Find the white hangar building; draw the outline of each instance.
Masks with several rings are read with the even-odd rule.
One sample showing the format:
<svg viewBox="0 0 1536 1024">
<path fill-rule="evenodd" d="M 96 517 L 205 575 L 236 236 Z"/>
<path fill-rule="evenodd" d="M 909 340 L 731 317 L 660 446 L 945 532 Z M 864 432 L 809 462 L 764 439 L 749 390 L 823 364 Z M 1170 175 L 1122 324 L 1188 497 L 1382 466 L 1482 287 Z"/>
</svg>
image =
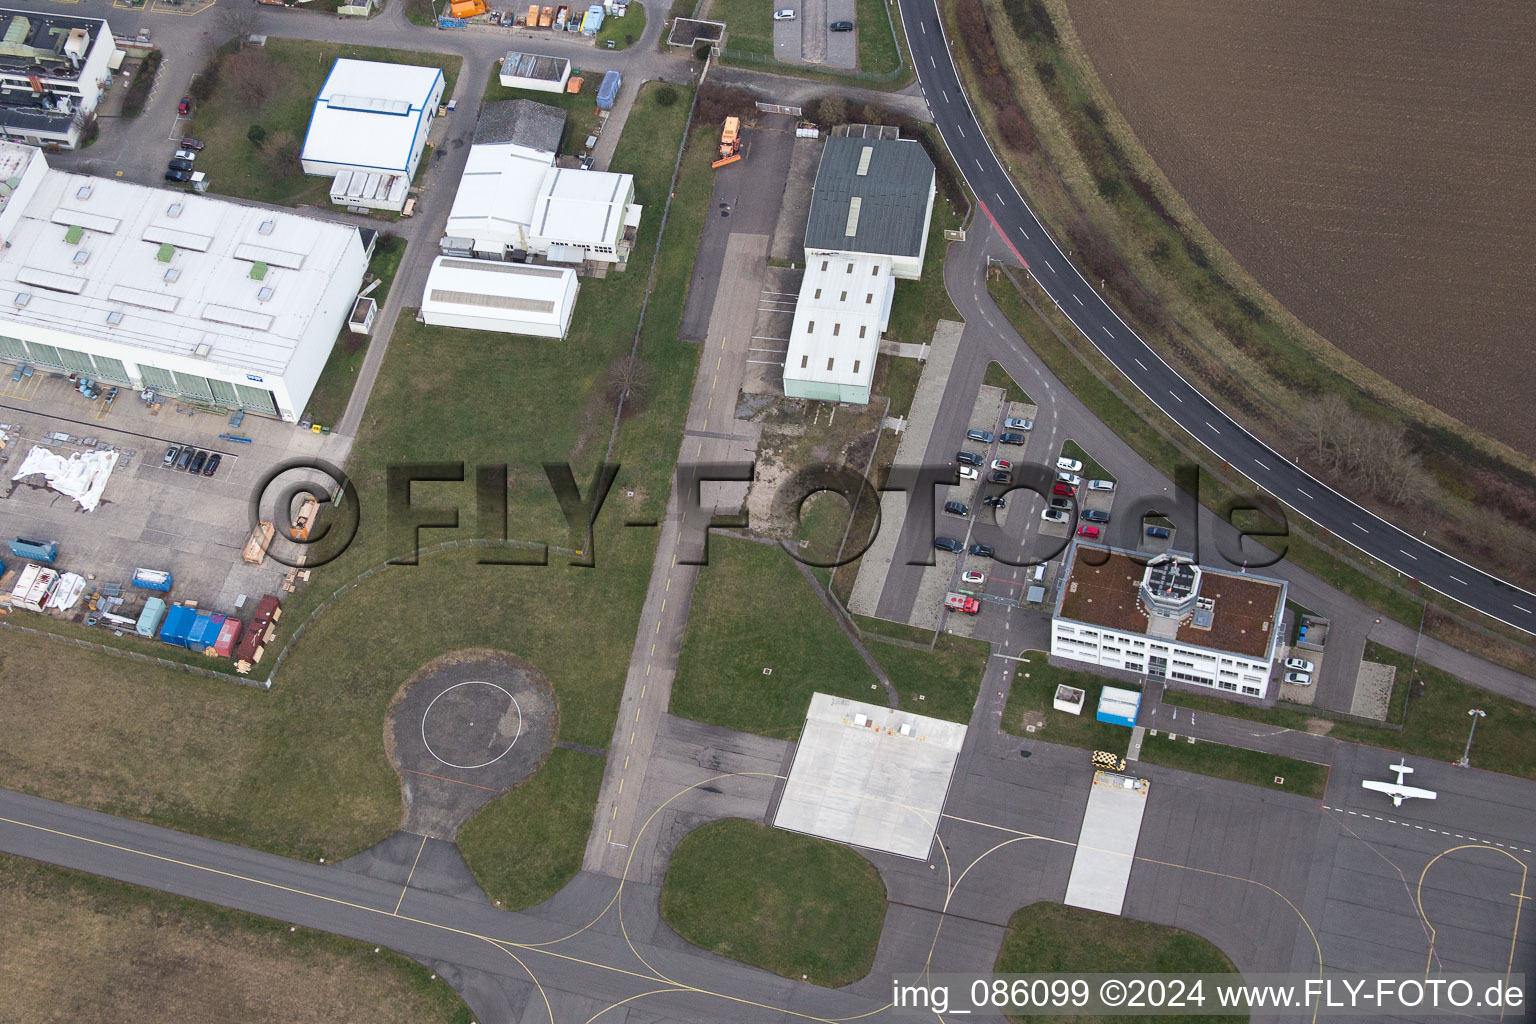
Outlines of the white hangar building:
<svg viewBox="0 0 1536 1024">
<path fill-rule="evenodd" d="M 863 404 L 868 403 L 881 336 L 888 327 L 896 278 L 920 278 L 936 190 L 936 169 L 919 142 L 888 137 L 887 132 L 874 129 L 875 137 L 864 137 L 859 125 L 851 127 L 854 133 L 827 138 L 812 190 L 804 247 L 806 265 L 784 366 L 784 391 L 787 397 Z"/>
<path fill-rule="evenodd" d="M 562 339 L 568 330 L 579 287 L 577 275 L 571 268 L 438 256 L 430 271 L 421 308 L 422 320 L 431 325 Z"/>
<path fill-rule="evenodd" d="M 356 298 L 368 262 L 373 233 L 290 213 L 49 168 L 41 151 L 11 143 L 0 143 L 0 180 L 16 183 L 0 200 L 0 360 L 161 393 L 298 421 Z"/>
<path fill-rule="evenodd" d="M 445 82 L 441 69 L 342 58 L 335 62 L 316 101 L 300 159 L 305 174 L 333 176 L 332 201 L 339 204 L 401 211 L 444 92 Z"/>
</svg>

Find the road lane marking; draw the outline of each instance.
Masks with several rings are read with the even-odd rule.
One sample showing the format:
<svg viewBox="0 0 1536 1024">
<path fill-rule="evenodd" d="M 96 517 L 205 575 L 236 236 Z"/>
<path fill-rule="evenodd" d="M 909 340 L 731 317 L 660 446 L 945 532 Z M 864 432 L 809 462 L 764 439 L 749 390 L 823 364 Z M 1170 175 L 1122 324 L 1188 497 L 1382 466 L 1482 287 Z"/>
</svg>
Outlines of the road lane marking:
<svg viewBox="0 0 1536 1024">
<path fill-rule="evenodd" d="M 1184 400 L 1176 393 L 1171 390 L 1168 393 L 1182 404 Z"/>
<path fill-rule="evenodd" d="M 1453 575 L 1448 574 L 1449 578 L 1461 585 L 1466 586 L 1467 584 L 1465 581 Z"/>
<path fill-rule="evenodd" d="M 1006 200 L 998 193 L 994 191 L 994 195 L 997 199 L 1000 205 L 1006 205 Z"/>
<path fill-rule="evenodd" d="M 1054 267 L 1047 261 L 1043 261 L 1046 267 L 1053 273 L 1055 273 Z"/>
<path fill-rule="evenodd" d="M 1526 614 L 1533 614 L 1531 610 L 1517 604 L 1512 606 L 1522 612 Z"/>
<path fill-rule="evenodd" d="M 932 55 L 930 55 L 930 64 L 931 68 L 936 68 L 936 64 Z"/>
<path fill-rule="evenodd" d="M 1205 421 L 1205 425 L 1214 432 L 1220 435 L 1221 431 L 1208 421 Z"/>
<path fill-rule="evenodd" d="M 1405 550 L 1400 548 L 1400 553 L 1414 560 L 1418 560 L 1416 556 L 1410 553 Z"/>
<path fill-rule="evenodd" d="M 1351 522 L 1351 525 L 1362 532 L 1369 533 L 1370 531 L 1365 527 L 1357 523 Z"/>
<path fill-rule="evenodd" d="M 1148 371 L 1148 369 L 1145 365 L 1139 358 L 1135 358 L 1134 362 L 1135 361 L 1140 368 L 1144 371 Z"/>
<path fill-rule="evenodd" d="M 1265 464 L 1261 461 L 1257 459 L 1254 459 L 1254 462 L 1261 468 L 1267 471 L 1271 468 Z"/>
<path fill-rule="evenodd" d="M 950 101 L 946 89 L 941 89 L 941 93 L 944 97 L 944 101 L 947 105 Z"/>
<path fill-rule="evenodd" d="M 1019 233 L 1027 240 L 1029 240 L 1029 236 L 1022 227 L 1018 227 Z"/>
<path fill-rule="evenodd" d="M 1297 487 L 1297 491 L 1305 497 L 1309 499 L 1314 500 L 1312 495 L 1301 488 Z"/>
<path fill-rule="evenodd" d="M 1078 303 L 1079 307 L 1083 305 L 1082 301 L 1080 297 L 1074 293 L 1071 297 Z"/>
</svg>

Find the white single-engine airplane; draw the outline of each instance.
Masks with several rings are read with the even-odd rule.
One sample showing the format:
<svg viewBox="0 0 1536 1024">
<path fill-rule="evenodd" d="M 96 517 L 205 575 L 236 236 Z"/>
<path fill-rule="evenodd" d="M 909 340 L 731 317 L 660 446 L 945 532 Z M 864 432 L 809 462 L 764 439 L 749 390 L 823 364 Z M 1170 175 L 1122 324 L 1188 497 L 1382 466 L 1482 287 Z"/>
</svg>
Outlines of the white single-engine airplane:
<svg viewBox="0 0 1536 1024">
<path fill-rule="evenodd" d="M 1400 763 L 1389 767 L 1398 775 L 1395 783 L 1371 780 L 1362 781 L 1363 788 L 1391 796 L 1394 807 L 1400 807 L 1405 799 L 1414 798 L 1432 800 L 1437 798 L 1437 792 L 1403 785 L 1405 775 L 1413 773 L 1414 769 L 1408 766 L 1400 759 Z"/>
</svg>

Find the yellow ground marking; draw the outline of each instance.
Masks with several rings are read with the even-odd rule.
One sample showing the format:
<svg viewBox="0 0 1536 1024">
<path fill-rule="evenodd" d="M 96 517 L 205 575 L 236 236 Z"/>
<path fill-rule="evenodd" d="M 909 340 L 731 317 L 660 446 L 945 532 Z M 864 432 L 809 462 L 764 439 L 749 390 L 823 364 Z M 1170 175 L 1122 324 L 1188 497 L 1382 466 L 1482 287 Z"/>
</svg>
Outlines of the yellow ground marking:
<svg viewBox="0 0 1536 1024">
<path fill-rule="evenodd" d="M 668 987 L 636 994 L 611 1004 L 588 1018 L 585 1024 L 592 1024 L 600 1017 L 612 1010 L 618 1008 L 636 1000 L 650 996 L 657 995 L 691 991 L 687 988 L 673 987 Z"/>
<path fill-rule="evenodd" d="M 1519 892 L 1508 894 L 1515 898 L 1515 919 L 1511 937 L 1510 952 L 1506 970 L 1506 983 L 1512 973 L 1513 958 L 1517 942 L 1521 913 L 1524 901 L 1531 898 L 1524 895 L 1527 883 L 1529 867 L 1523 860 L 1506 850 L 1480 843 L 1473 843 L 1450 847 L 1438 854 L 1425 865 L 1417 884 L 1415 897 L 1418 911 L 1430 933 L 1430 943 L 1426 961 L 1425 974 L 1429 976 L 1435 953 L 1436 930 L 1424 911 L 1422 895 L 1424 881 L 1429 871 L 1437 861 L 1446 855 L 1468 849 L 1494 852 L 1504 855 L 1521 867 L 1521 879 Z M 1500 1020 L 1504 1018 L 1504 1009 L 1501 1008 Z"/>
<path fill-rule="evenodd" d="M 517 956 L 501 942 L 493 939 L 487 939 L 494 945 L 498 947 L 522 967 L 536 986 L 543 1001 L 551 1024 L 555 1024 L 555 1018 L 547 995 L 541 983 L 533 972 L 522 959 Z"/>
<path fill-rule="evenodd" d="M 413 862 L 406 881 L 403 887 L 393 915 L 398 916 L 399 910 L 405 896 L 408 890 L 416 868 L 428 837 L 424 834 L 417 854 Z"/>
</svg>

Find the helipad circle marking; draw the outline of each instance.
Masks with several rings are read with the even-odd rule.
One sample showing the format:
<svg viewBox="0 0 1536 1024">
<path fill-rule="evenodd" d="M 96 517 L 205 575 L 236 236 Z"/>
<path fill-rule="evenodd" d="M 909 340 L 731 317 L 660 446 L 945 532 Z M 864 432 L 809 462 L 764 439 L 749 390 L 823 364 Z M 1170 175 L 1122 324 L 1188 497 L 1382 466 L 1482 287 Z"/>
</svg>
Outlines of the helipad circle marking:
<svg viewBox="0 0 1536 1024">
<path fill-rule="evenodd" d="M 523 722 L 520 705 L 512 694 L 497 684 L 486 681 L 470 680 L 455 684 L 443 690 L 430 702 L 422 717 L 421 726 L 422 741 L 429 754 L 445 766 L 464 770 L 477 769 L 491 765 L 506 755 L 515 745 L 521 735 Z M 517 730 L 507 748 L 491 759 L 480 764 L 466 765 L 457 764 L 446 760 L 435 752 L 426 738 L 425 726 L 433 707 L 440 698 L 455 689 L 470 685 L 482 685 L 492 687 L 505 695 L 518 714 L 518 725 Z"/>
</svg>

